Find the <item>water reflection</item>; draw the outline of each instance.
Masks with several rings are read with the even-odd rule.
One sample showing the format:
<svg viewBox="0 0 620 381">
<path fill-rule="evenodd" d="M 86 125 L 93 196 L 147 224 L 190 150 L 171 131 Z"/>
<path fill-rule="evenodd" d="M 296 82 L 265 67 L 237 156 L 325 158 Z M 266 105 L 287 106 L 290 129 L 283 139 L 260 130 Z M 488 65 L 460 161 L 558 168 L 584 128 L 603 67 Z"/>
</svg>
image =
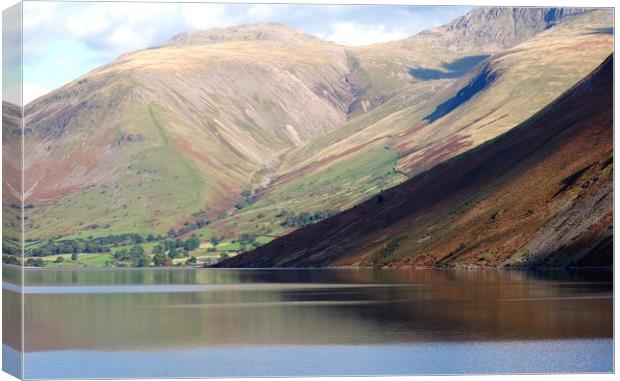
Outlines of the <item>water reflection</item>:
<svg viewBox="0 0 620 381">
<path fill-rule="evenodd" d="M 409 271 L 344 269 L 340 270 L 232 270 L 154 269 L 113 271 L 107 270 L 46 270 L 26 270 L 24 303 L 25 319 L 25 350 L 31 352 L 71 349 L 122 350 L 127 351 L 231 345 L 321 344 L 371 344 L 563 339 L 612 337 L 612 276 L 608 273 L 528 273 L 512 271 Z M 17 278 L 14 269 L 3 267 L 3 298 L 5 343 L 17 349 L 19 335 L 13 334 L 19 320 L 18 308 L 22 295 L 9 290 Z M 133 292 L 106 292 L 105 287 L 120 287 Z"/>
</svg>

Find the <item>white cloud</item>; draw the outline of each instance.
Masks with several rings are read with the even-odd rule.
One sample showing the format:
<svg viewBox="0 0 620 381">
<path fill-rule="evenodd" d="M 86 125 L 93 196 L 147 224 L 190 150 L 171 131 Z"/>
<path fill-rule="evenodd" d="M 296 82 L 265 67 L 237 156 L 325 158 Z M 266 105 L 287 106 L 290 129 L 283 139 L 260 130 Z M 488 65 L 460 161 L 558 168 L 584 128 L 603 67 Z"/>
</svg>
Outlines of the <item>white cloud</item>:
<svg viewBox="0 0 620 381">
<path fill-rule="evenodd" d="M 399 27 L 393 28 L 388 27 L 384 24 L 377 24 L 369 25 L 352 22 L 336 22 L 331 25 L 331 31 L 322 37 L 327 40 L 335 42 L 344 45 L 351 45 L 355 46 L 372 44 L 382 42 L 390 41 L 405 38 L 411 35 L 411 31 L 406 28 Z"/>
<path fill-rule="evenodd" d="M 82 13 L 75 12 L 75 13 L 66 18 L 64 25 L 68 33 L 74 37 L 79 39 L 92 37 L 100 34 L 106 31 L 112 21 L 106 18 L 102 12 L 87 11 Z M 37 27 L 35 24 L 33 27 Z"/>
<path fill-rule="evenodd" d="M 248 10 L 248 15 L 258 21 L 261 20 L 267 20 L 274 17 L 275 8 L 267 4 L 256 4 L 251 6 Z"/>
<path fill-rule="evenodd" d="M 204 29 L 227 25 L 229 16 L 226 13 L 228 7 L 224 4 L 181 4 L 179 9 L 182 16 L 181 23 L 186 25 L 186 29 L 195 30 Z"/>
<path fill-rule="evenodd" d="M 147 30 L 138 33 L 135 29 L 128 26 L 123 25 L 115 28 L 106 40 L 110 45 L 120 47 L 126 48 L 126 50 L 134 50 L 139 49 L 143 47 L 144 39 L 152 34 Z"/>
</svg>

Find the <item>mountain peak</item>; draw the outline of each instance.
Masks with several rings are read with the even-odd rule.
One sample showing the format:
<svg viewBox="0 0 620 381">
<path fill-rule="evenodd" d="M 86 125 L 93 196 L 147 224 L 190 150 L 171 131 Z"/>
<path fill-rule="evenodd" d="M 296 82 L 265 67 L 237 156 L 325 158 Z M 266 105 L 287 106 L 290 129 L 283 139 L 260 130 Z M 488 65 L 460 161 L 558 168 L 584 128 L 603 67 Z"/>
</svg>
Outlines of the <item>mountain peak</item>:
<svg viewBox="0 0 620 381">
<path fill-rule="evenodd" d="M 299 32 L 289 27 L 279 23 L 263 23 L 261 24 L 246 24 L 237 26 L 222 28 L 214 28 L 201 31 L 186 32 L 175 36 L 168 41 L 165 45 L 199 45 L 210 44 L 234 41 L 266 41 L 283 42 L 302 41 L 317 40 L 317 38 Z"/>
<path fill-rule="evenodd" d="M 452 41 L 453 49 L 458 50 L 477 48 L 494 51 L 510 48 L 563 21 L 570 16 L 586 12 L 589 8 L 553 8 L 531 7 L 480 7 L 472 10 L 465 15 L 458 18 L 447 24 L 421 32 L 418 36 L 441 36 Z"/>
</svg>

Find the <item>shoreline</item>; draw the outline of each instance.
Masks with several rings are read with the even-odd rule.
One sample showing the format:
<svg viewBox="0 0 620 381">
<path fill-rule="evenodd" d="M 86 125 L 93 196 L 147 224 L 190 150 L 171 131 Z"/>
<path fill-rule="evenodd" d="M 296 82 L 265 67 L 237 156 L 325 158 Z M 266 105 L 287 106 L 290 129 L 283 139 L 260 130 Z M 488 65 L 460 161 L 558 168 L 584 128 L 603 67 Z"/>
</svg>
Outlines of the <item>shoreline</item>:
<svg viewBox="0 0 620 381">
<path fill-rule="evenodd" d="M 513 266 L 509 267 L 426 267 L 406 268 L 390 267 L 380 268 L 353 266 L 300 267 L 214 267 L 192 266 L 158 266 L 136 267 L 104 267 L 82 266 L 36 267 L 38 266 L 22 266 L 3 263 L 3 268 L 20 269 L 36 271 L 70 270 L 91 271 L 97 270 L 114 271 L 157 270 L 187 270 L 191 269 L 198 270 L 257 270 L 261 271 L 270 270 L 286 271 L 293 270 L 329 270 L 333 271 L 342 270 L 361 270 L 384 271 L 465 271 L 469 272 L 476 271 L 507 271 L 530 272 L 548 272 L 552 271 L 581 272 L 585 271 L 592 272 L 613 272 L 615 267 L 554 267 L 517 267 Z"/>
</svg>

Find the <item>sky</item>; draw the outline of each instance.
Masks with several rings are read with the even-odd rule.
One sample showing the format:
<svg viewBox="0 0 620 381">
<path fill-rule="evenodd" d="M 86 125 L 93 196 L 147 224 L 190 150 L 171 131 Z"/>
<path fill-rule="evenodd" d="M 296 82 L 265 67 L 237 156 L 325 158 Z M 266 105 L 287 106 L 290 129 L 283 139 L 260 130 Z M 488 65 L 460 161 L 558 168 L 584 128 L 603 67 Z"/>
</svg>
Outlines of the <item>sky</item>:
<svg viewBox="0 0 620 381">
<path fill-rule="evenodd" d="M 181 32 L 254 23 L 279 22 L 302 32 L 345 45 L 362 45 L 405 38 L 430 27 L 441 25 L 468 12 L 468 7 L 438 7 L 345 5 L 255 4 L 155 3 L 141 3 L 37 2 L 24 2 L 23 48 L 24 70 L 23 98 L 25 104 L 52 90 L 63 85 L 97 67 L 113 60 L 124 53 L 159 45 Z"/>
</svg>

